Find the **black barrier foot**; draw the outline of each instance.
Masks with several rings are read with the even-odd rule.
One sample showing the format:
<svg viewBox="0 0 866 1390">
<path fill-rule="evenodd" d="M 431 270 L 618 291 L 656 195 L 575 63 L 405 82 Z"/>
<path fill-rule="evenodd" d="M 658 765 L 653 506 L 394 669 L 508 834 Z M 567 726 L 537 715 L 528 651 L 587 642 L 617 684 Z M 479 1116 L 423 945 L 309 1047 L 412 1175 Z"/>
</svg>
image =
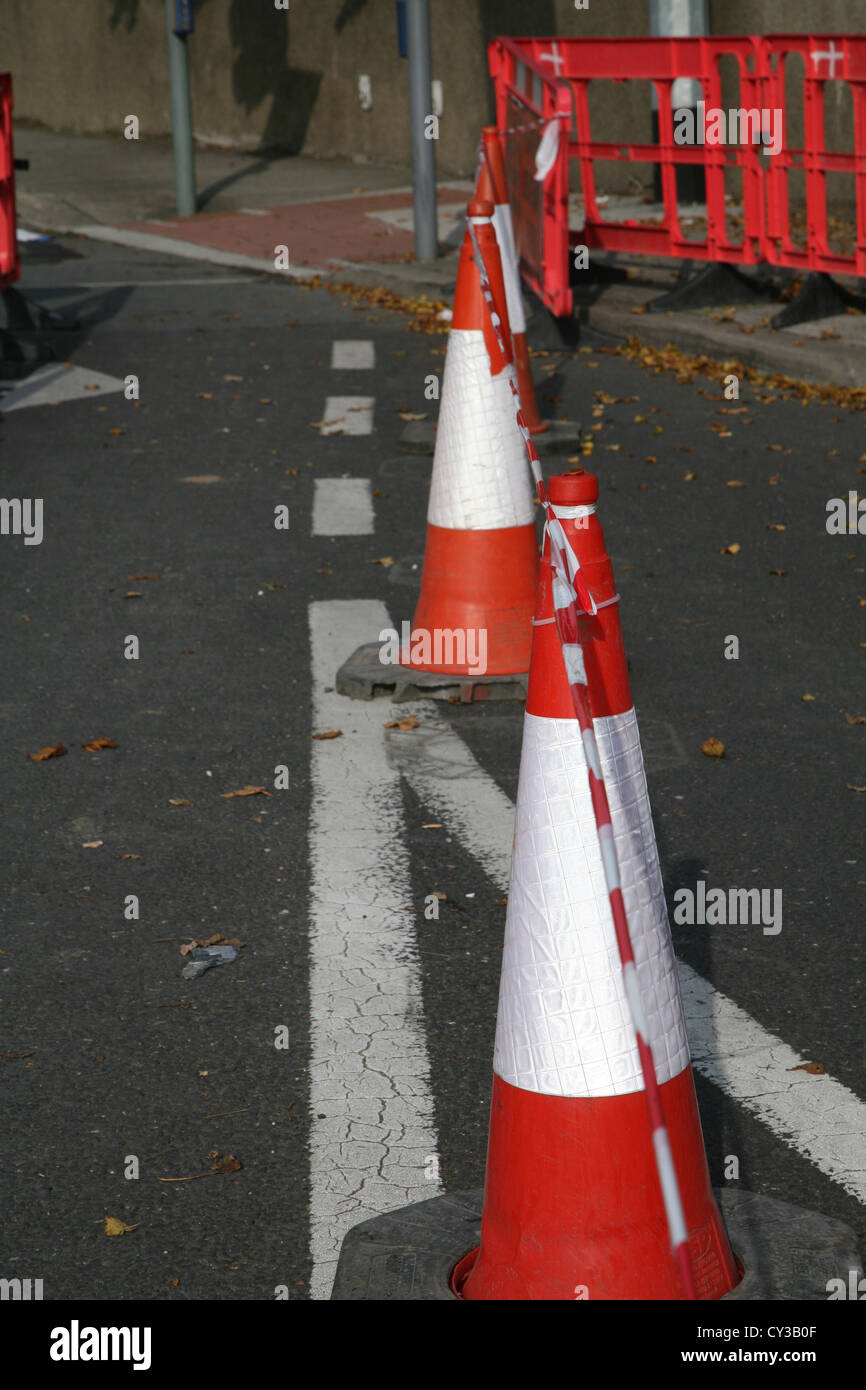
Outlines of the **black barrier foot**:
<svg viewBox="0 0 866 1390">
<path fill-rule="evenodd" d="M 844 313 L 849 306 L 866 313 L 866 299 L 847 290 L 826 273 L 810 272 L 797 296 L 770 320 L 770 328 L 777 329 Z"/>
<path fill-rule="evenodd" d="M 752 303 L 768 297 L 769 288 L 746 276 L 735 267 L 726 263 L 711 263 L 692 277 L 672 290 L 646 303 L 647 312 L 659 312 Z"/>
<path fill-rule="evenodd" d="M 47 309 L 31 300 L 16 288 L 10 287 L 1 292 L 6 319 L 5 327 L 12 332 L 31 332 L 43 330 L 77 331 L 80 327 L 80 321 L 73 316 L 57 311 Z"/>
<path fill-rule="evenodd" d="M 28 375 L 39 365 L 55 360 L 55 355 L 49 344 L 42 343 L 22 342 L 12 334 L 0 328 L 0 379 L 5 380 L 22 378 Z"/>
</svg>

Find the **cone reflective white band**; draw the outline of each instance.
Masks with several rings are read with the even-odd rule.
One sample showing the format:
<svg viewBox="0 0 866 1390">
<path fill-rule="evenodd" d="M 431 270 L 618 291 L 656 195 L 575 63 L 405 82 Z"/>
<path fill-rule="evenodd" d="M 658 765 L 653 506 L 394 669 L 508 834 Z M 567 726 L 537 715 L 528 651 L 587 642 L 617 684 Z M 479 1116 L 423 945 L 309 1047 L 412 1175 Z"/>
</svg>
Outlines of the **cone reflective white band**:
<svg viewBox="0 0 866 1390">
<path fill-rule="evenodd" d="M 583 740 L 577 721 L 526 715 L 510 888 L 494 1060 L 495 1073 L 514 1086 L 551 1095 L 593 1097 L 627 1094 L 645 1088 L 621 968 L 588 780 Z M 641 995 L 654 1004 L 647 1012 L 647 1042 L 651 1048 L 660 1085 L 690 1065 L 687 1041 L 634 709 L 594 721 L 600 758 L 608 790 L 614 834 Z"/>
<path fill-rule="evenodd" d="M 452 329 L 449 337 L 427 518 L 432 525 L 454 529 L 495 529 L 524 525 L 533 522 L 534 511 L 523 440 L 516 423 L 508 369 L 492 377 L 489 357 L 482 330 Z"/>
</svg>

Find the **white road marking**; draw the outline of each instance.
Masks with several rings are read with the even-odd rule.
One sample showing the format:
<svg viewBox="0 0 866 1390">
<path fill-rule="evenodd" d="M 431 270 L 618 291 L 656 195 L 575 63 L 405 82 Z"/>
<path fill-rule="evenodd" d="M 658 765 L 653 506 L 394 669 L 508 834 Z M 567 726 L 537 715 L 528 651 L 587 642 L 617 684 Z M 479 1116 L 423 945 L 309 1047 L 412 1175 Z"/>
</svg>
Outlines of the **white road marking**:
<svg viewBox="0 0 866 1390">
<path fill-rule="evenodd" d="M 322 434 L 366 435 L 372 432 L 375 398 L 371 396 L 328 396 L 326 402 L 325 413 L 319 427 Z"/>
<path fill-rule="evenodd" d="M 20 409 L 66 402 L 81 399 L 99 399 L 109 394 L 123 391 L 125 385 L 121 379 L 84 368 L 70 366 L 60 363 L 53 363 L 36 369 L 23 381 L 0 399 L 0 411 L 5 414 Z"/>
<path fill-rule="evenodd" d="M 685 963 L 678 962 L 694 1067 L 763 1123 L 861 1202 L 866 1202 L 866 1104 L 834 1077 L 797 1070 L 806 1060 L 778 1038 L 762 1028 L 735 1003 L 717 991 Z"/>
<path fill-rule="evenodd" d="M 331 368 L 339 370 L 372 369 L 375 365 L 375 350 L 373 340 L 336 340 L 332 343 Z"/>
<path fill-rule="evenodd" d="M 374 515 L 370 480 L 362 478 L 341 479 L 315 479 L 312 521 L 312 535 L 317 536 L 360 535 L 372 534 L 374 530 Z"/>
<path fill-rule="evenodd" d="M 439 1183 L 425 1179 L 425 1167 L 438 1172 L 436 1135 L 425 1037 L 420 1020 L 423 1005 L 412 912 L 411 885 L 399 776 L 386 762 L 384 722 L 393 715 L 389 701 L 355 702 L 324 690 L 362 635 L 392 626 L 386 608 L 376 601 L 321 601 L 310 605 L 314 731 L 343 730 L 340 738 L 312 743 L 310 1006 L 311 1034 L 311 1298 L 328 1299 L 343 1236 L 349 1228 L 371 1217 L 439 1194 Z"/>
<path fill-rule="evenodd" d="M 806 1061 L 684 963 L 677 961 L 694 1068 L 766 1125 L 778 1139 L 790 1146 L 861 1202 L 866 1199 L 866 1103 L 831 1076 L 792 1070 Z M 405 776 L 427 811 L 454 833 L 499 888 L 507 892 L 515 806 L 479 764 L 461 738 L 426 703 L 412 702 L 397 705 L 402 715 L 414 714 L 421 722 L 412 739 L 422 732 L 425 739 L 401 744 L 390 760 Z"/>
</svg>

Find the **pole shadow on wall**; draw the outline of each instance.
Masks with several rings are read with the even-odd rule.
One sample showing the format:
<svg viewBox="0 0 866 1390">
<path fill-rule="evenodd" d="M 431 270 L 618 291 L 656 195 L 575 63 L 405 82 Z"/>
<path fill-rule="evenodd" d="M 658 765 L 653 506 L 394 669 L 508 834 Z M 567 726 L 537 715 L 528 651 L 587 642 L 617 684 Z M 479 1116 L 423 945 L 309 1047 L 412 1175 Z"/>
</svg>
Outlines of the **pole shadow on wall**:
<svg viewBox="0 0 866 1390">
<path fill-rule="evenodd" d="M 233 52 L 232 89 L 235 102 L 248 114 L 255 112 L 269 99 L 270 108 L 257 151 L 247 157 L 241 169 L 200 191 L 197 204 L 202 208 L 226 187 L 269 166 L 276 157 L 298 154 L 303 147 L 321 81 L 321 73 L 290 66 L 287 60 L 291 13 L 268 5 L 251 5 L 248 0 L 232 0 L 228 15 L 229 35 Z M 123 27 L 128 32 L 135 30 L 142 0 L 115 0 L 108 26 L 113 30 Z M 195 19 L 201 28 L 215 20 L 213 0 L 194 0 Z M 360 9 L 366 0 L 348 0 L 343 9 Z"/>
</svg>

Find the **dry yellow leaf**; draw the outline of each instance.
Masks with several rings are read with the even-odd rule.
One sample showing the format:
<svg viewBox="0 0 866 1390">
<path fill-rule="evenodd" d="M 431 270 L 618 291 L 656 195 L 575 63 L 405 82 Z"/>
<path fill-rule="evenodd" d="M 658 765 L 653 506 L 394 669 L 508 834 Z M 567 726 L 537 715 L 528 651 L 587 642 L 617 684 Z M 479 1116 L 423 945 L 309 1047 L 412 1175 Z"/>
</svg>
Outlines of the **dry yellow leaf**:
<svg viewBox="0 0 866 1390">
<path fill-rule="evenodd" d="M 241 788 L 220 795 L 221 799 L 228 799 L 236 797 L 245 797 L 260 794 L 273 798 L 273 794 L 266 790 L 265 786 L 258 786 L 248 785 Z"/>
<path fill-rule="evenodd" d="M 413 716 L 408 716 L 403 718 L 388 721 L 384 725 L 385 729 L 397 728 L 403 731 L 409 731 L 419 726 L 419 720 Z"/>
<path fill-rule="evenodd" d="M 114 1237 L 121 1236 L 134 1231 L 140 1223 L 134 1225 L 130 1225 L 115 1217 L 106 1214 L 104 1221 L 104 1233 L 110 1237 Z"/>
<path fill-rule="evenodd" d="M 342 731 L 336 731 L 330 730 L 311 735 L 314 740 L 328 740 L 338 738 L 343 736 Z"/>
<path fill-rule="evenodd" d="M 701 750 L 707 757 L 721 758 L 724 754 L 724 744 L 718 739 L 712 737 L 701 743 Z"/>
<path fill-rule="evenodd" d="M 740 543 L 732 543 L 718 552 L 721 554 L 730 554 L 735 555 L 739 553 L 741 549 Z"/>
</svg>

